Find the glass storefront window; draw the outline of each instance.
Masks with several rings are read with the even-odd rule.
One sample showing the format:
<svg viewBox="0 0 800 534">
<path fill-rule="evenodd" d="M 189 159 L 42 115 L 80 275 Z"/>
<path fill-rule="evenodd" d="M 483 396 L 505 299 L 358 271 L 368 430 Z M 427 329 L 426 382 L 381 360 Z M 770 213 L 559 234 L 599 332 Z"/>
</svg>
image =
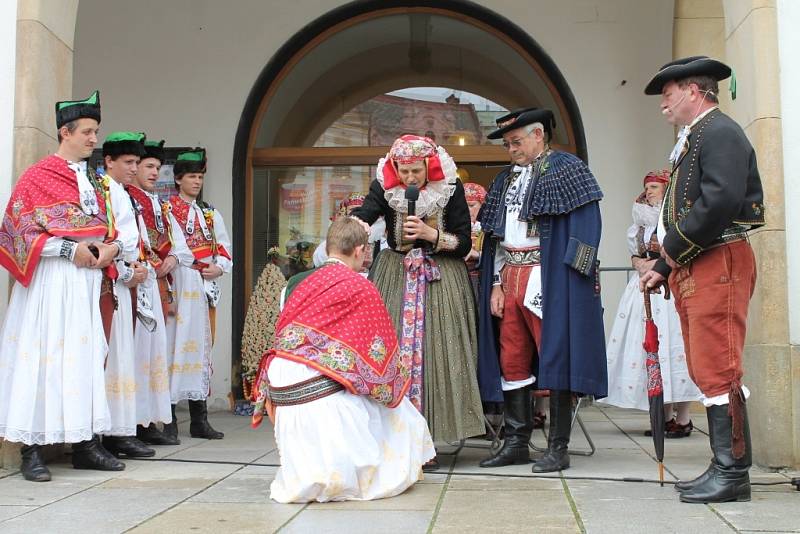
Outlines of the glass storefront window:
<svg viewBox="0 0 800 534">
<path fill-rule="evenodd" d="M 324 239 L 332 217 L 338 210 L 340 203 L 352 193 L 366 194 L 375 171 L 374 166 L 317 166 L 255 167 L 253 174 L 253 252 L 252 281 L 254 285 L 266 263 L 271 262 L 279 266 L 286 277 L 313 267 L 312 258 L 315 249 Z"/>
</svg>

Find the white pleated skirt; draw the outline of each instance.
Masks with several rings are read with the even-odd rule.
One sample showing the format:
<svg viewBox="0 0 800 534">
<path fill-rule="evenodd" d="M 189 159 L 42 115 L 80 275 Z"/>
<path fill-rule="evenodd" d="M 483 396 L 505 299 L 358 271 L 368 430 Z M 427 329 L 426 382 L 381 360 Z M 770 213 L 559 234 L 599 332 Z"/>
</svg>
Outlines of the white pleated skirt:
<svg viewBox="0 0 800 534">
<path fill-rule="evenodd" d="M 0 349 L 0 436 L 10 441 L 30 444 L 74 443 L 91 439 L 93 434 L 108 430 L 111 424 L 105 384 L 104 362 L 108 349 L 103 329 L 99 306 L 101 270 L 79 268 L 60 257 L 42 257 L 28 288 L 15 283 L 3 325 Z"/>
<path fill-rule="evenodd" d="M 421 466 L 436 455 L 426 421 L 406 397 L 396 408 L 390 409 L 365 397 L 343 391 L 302 405 L 277 407 L 275 432 L 281 463 L 271 487 L 271 499 L 281 503 L 317 502 L 378 499 L 398 495 L 422 478 Z M 301 364 L 276 358 L 270 366 L 268 374 L 271 384 L 278 387 L 294 384 L 319 375 L 318 371 Z"/>
</svg>

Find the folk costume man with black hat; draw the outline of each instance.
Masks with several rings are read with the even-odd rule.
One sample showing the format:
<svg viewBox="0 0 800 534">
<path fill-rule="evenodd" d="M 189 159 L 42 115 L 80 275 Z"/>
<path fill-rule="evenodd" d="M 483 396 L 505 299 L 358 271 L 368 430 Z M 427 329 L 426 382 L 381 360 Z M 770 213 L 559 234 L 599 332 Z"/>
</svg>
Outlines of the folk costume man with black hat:
<svg viewBox="0 0 800 534">
<path fill-rule="evenodd" d="M 642 289 L 652 290 L 668 281 L 680 318 L 690 376 L 700 389 L 707 412 L 713 459 L 708 469 L 695 480 L 677 482 L 681 501 L 701 503 L 750 500 L 751 443 L 745 402 L 749 392 L 743 384 L 742 354 L 744 346 L 748 305 L 755 287 L 756 266 L 746 232 L 765 224 L 763 193 L 754 150 L 740 126 L 718 109 L 718 82 L 732 76 L 731 67 L 702 55 L 677 60 L 664 65 L 645 88 L 645 95 L 661 95 L 660 108 L 669 123 L 681 127 L 678 140 L 671 154 L 672 176 L 663 202 L 658 232 L 662 247 L 661 258 L 641 280 Z M 731 93 L 735 98 L 735 77 L 731 83 Z"/>
<path fill-rule="evenodd" d="M 173 250 L 180 265 L 173 271 L 176 300 L 176 314 L 167 319 L 169 347 L 173 357 L 171 368 L 171 398 L 173 404 L 188 399 L 191 420 L 190 436 L 211 439 L 222 439 L 224 434 L 213 429 L 208 421 L 206 399 L 210 392 L 210 379 L 212 371 L 211 354 L 214 337 L 216 305 L 221 294 L 216 279 L 232 269 L 232 247 L 221 214 L 211 205 L 199 199 L 203 185 L 207 162 L 204 149 L 195 149 L 178 155 L 174 168 L 174 178 L 178 193 L 169 199 L 169 219 L 173 240 Z"/>
<path fill-rule="evenodd" d="M 160 269 L 164 269 L 166 262 L 157 251 L 167 249 L 164 254 L 168 254 L 169 238 L 158 196 L 154 191 L 164 156 L 164 141 L 145 140 L 143 148 L 144 153 L 137 168 L 137 173 L 126 189 L 132 200 L 139 232 L 139 261 L 147 270 L 147 278 L 137 286 L 132 294 L 135 304 L 137 324 L 134 333 L 137 388 L 136 392 L 137 438 L 145 443 L 155 445 L 176 445 L 180 443 L 176 436 L 166 435 L 159 430 L 155 423 L 160 422 L 171 425 L 172 417 L 170 407 L 169 368 L 165 319 L 157 276 Z M 175 256 L 169 256 L 172 269 L 178 264 Z"/>
<path fill-rule="evenodd" d="M 44 462 L 41 445 L 71 442 L 73 467 L 81 469 L 120 470 L 125 466 L 101 446 L 93 435 L 109 429 L 111 424 L 105 387 L 104 364 L 108 349 L 99 306 L 102 273 L 122 251 L 112 219 L 107 213 L 108 191 L 85 164 L 96 144 L 101 113 L 98 91 L 85 100 L 57 102 L 56 110 L 59 146 L 55 154 L 46 157 L 25 171 L 14 187 L 0 230 L 0 263 L 16 279 L 3 326 L 0 347 L 0 436 L 8 441 L 22 443 L 22 473 L 25 479 L 38 482 L 51 480 L 51 475 Z"/>
<path fill-rule="evenodd" d="M 529 108 L 515 111 L 497 119 L 499 128 L 488 136 L 492 139 L 502 138 L 513 163 L 494 179 L 480 217 L 485 236 L 481 259 L 481 314 L 499 318 L 499 333 L 489 321 L 482 322 L 481 326 L 499 338 L 499 357 L 504 404 L 505 442 L 498 453 L 480 463 L 484 468 L 529 462 L 528 444 L 533 427 L 531 392 L 534 382 L 540 389 L 550 389 L 550 426 L 548 451 L 533 467 L 533 472 L 550 472 L 569 468 L 568 444 L 570 436 L 573 394 L 605 397 L 607 389 L 605 348 L 598 278 L 597 253 L 601 232 L 599 202 L 602 196 L 598 183 L 584 162 L 574 155 L 549 148 L 555 118 L 550 110 Z M 481 352 L 487 354 L 498 346 L 488 342 Z"/>
<path fill-rule="evenodd" d="M 108 187 L 112 195 L 112 211 L 118 233 L 118 238 L 123 244 L 122 256 L 115 264 L 118 275 L 113 287 L 115 305 L 109 339 L 109 353 L 106 365 L 106 387 L 111 417 L 111 428 L 104 433 L 103 444 L 108 451 L 118 456 L 137 457 L 151 457 L 156 452 L 136 438 L 137 416 L 137 396 L 140 391 L 149 388 L 149 383 L 138 381 L 137 370 L 140 366 L 137 360 L 134 343 L 135 308 L 131 290 L 147 279 L 147 268 L 140 262 L 139 233 L 131 198 L 124 188 L 134 179 L 141 157 L 144 153 L 144 134 L 131 132 L 114 132 L 108 135 L 103 145 L 105 175 L 109 178 Z"/>
</svg>

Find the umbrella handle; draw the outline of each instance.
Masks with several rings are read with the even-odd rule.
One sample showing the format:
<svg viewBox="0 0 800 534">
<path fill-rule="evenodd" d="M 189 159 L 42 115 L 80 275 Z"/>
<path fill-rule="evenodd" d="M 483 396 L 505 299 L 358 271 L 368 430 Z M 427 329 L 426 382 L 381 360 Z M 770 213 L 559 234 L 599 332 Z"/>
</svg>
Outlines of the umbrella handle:
<svg viewBox="0 0 800 534">
<path fill-rule="evenodd" d="M 651 294 L 649 290 L 645 290 L 643 293 L 644 297 L 645 316 L 647 320 L 652 320 L 651 298 L 650 296 Z"/>
</svg>

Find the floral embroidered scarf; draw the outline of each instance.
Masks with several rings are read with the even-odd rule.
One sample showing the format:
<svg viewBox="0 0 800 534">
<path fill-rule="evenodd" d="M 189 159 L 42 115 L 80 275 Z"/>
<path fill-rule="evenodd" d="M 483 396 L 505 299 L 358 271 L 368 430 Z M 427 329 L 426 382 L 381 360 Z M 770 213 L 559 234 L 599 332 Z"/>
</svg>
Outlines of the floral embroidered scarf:
<svg viewBox="0 0 800 534">
<path fill-rule="evenodd" d="M 106 216 L 106 200 L 101 186 L 94 179 L 99 210 L 97 215 L 86 215 L 81 207 L 76 174 L 61 157 L 51 155 L 36 163 L 23 173 L 15 187 L 6 209 L 0 233 L 0 263 L 18 282 L 27 287 L 31 280 L 46 240 L 50 237 L 96 237 L 102 241 L 109 232 L 114 232 Z"/>
<path fill-rule="evenodd" d="M 292 291 L 278 320 L 274 343 L 261 360 L 255 386 L 257 393 L 255 414 L 261 414 L 266 392 L 268 366 L 273 358 L 283 358 L 306 365 L 339 382 L 352 394 L 363 395 L 389 407 L 395 407 L 400 403 L 410 384 L 410 362 L 401 357 L 393 323 L 376 288 L 362 276 L 342 264 L 329 264 L 318 269 L 304 280 Z"/>
<path fill-rule="evenodd" d="M 195 220 L 192 233 L 188 233 L 186 229 L 190 214 L 190 209 L 193 209 L 192 204 L 186 202 L 178 195 L 174 195 L 169 201 L 171 212 L 183 231 L 188 246 L 194 255 L 196 260 L 208 263 L 209 258 L 219 255 L 232 260 L 230 253 L 221 245 L 217 242 L 213 224 L 214 208 L 201 201 L 197 201 L 197 205 L 201 207 L 205 227 L 210 231 L 207 237 L 199 221 Z"/>
</svg>

